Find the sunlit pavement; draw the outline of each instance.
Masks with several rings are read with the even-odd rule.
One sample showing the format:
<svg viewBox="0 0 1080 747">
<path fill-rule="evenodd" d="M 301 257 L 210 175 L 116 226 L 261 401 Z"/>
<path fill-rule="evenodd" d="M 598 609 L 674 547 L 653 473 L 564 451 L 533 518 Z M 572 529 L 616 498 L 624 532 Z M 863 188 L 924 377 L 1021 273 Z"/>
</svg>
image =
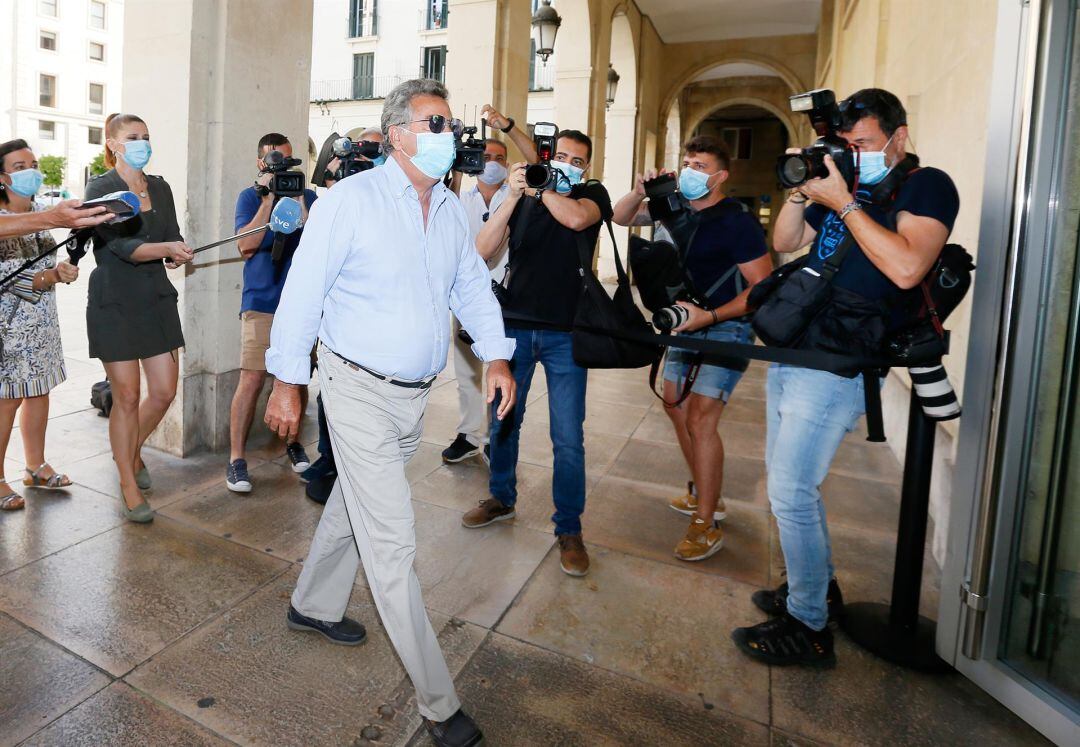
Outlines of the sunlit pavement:
<svg viewBox="0 0 1080 747">
<path fill-rule="evenodd" d="M 961 676 L 921 676 L 884 663 L 837 634 L 838 668 L 825 672 L 763 667 L 742 657 L 728 640 L 731 628 L 765 619 L 749 602 L 752 591 L 782 582 L 782 558 L 767 508 L 764 473 L 764 368 L 755 364 L 741 383 L 720 425 L 726 448 L 724 550 L 705 562 L 686 565 L 671 555 L 688 522 L 665 505 L 684 490 L 687 474 L 662 407 L 649 391 L 643 370 L 590 373 L 586 430 L 588 497 L 583 523 L 593 569 L 581 580 L 561 574 L 550 524 L 551 453 L 544 379 L 534 380 L 521 446 L 518 518 L 476 531 L 461 527 L 460 516 L 486 495 L 487 471 L 480 461 L 445 467 L 438 456 L 455 434 L 458 399 L 450 370 L 431 392 L 421 448 L 409 466 L 418 536 L 417 570 L 431 616 L 466 707 L 481 725 L 490 745 L 921 744 L 1022 744 L 1043 742 L 1033 730 Z M 427 744 L 408 679 L 388 643 L 361 575 L 348 614 L 366 623 L 370 640 L 358 648 L 339 647 L 285 627 L 287 600 L 322 509 L 307 499 L 280 446 L 256 423 L 250 465 L 255 492 L 239 497 L 224 488 L 225 455 L 202 454 L 185 460 L 148 450 L 157 521 L 144 527 L 123 521 L 104 420 L 89 408 L 89 385 L 103 378 L 99 363 L 88 358 L 83 330 L 87 266 L 78 284 L 61 290 L 61 315 L 70 379 L 53 393 L 46 457 L 77 483 L 66 493 L 25 489 L 27 510 L 0 514 L 0 744 L 48 745 L 366 745 Z M 867 443 L 858 431 L 847 439 L 824 486 L 839 580 L 849 601 L 888 601 L 901 471 L 887 446 Z M 928 555 L 922 612 L 936 616 L 939 570 Z M 4 470 L 13 480 L 23 468 L 21 440 L 15 431 Z M 303 440 L 314 442 L 313 411 Z"/>
</svg>

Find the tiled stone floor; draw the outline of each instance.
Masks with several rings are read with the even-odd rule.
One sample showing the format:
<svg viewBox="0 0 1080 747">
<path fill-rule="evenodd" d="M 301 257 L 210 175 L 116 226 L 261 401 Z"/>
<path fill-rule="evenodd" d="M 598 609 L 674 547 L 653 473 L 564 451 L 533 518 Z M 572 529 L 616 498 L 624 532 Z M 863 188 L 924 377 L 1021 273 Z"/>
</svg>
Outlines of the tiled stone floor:
<svg viewBox="0 0 1080 747">
<path fill-rule="evenodd" d="M 486 493 L 483 464 L 442 465 L 438 456 L 456 426 L 456 394 L 450 370 L 431 393 L 422 447 L 409 467 L 419 539 L 417 566 L 427 605 L 464 703 L 485 729 L 488 745 L 759 745 L 1042 744 L 1034 731 L 963 677 L 917 675 L 882 662 L 838 634 L 838 668 L 829 672 L 771 669 L 742 658 L 728 640 L 729 629 L 763 619 L 748 599 L 756 588 L 778 584 L 783 562 L 767 510 L 762 462 L 764 369 L 751 368 L 721 424 L 727 447 L 725 549 L 704 563 L 681 564 L 670 555 L 686 524 L 663 504 L 688 478 L 661 408 L 648 392 L 642 371 L 591 373 L 586 431 L 589 496 L 583 524 L 594 567 L 585 579 L 561 574 L 550 526 L 551 461 L 543 376 L 536 376 L 521 452 L 518 519 L 475 532 L 460 527 L 460 515 Z M 47 456 L 77 484 L 63 494 L 28 490 L 26 511 L 0 514 L 0 745 L 427 745 L 409 684 L 376 615 L 362 575 L 358 578 L 349 613 L 367 623 L 371 639 L 359 648 L 341 648 L 287 629 L 283 622 L 289 595 L 319 515 L 263 428 L 256 426 L 251 464 L 257 491 L 238 497 L 223 488 L 224 457 L 206 454 L 184 460 L 148 452 L 158 519 L 147 527 L 122 521 L 104 421 L 87 408 L 89 384 L 101 378 L 99 366 L 78 347 L 78 318 L 67 329 L 70 380 L 54 392 Z M 886 446 L 866 443 L 857 432 L 846 443 L 825 488 L 840 579 L 850 600 L 887 601 L 898 503 L 899 469 Z M 938 569 L 928 559 L 923 610 L 936 614 Z M 17 435 L 4 461 L 6 474 L 15 476 L 23 464 Z M 80 311 L 70 300 L 60 312 L 67 321 Z"/>
</svg>

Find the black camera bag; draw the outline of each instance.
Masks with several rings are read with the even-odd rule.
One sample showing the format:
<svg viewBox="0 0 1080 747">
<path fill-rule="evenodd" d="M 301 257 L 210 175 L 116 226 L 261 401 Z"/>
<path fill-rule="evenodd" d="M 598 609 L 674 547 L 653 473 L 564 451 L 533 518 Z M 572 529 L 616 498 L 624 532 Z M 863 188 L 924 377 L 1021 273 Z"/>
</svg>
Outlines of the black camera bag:
<svg viewBox="0 0 1080 747">
<path fill-rule="evenodd" d="M 98 415 L 101 417 L 109 417 L 113 403 L 110 381 L 106 380 L 92 384 L 90 400 L 91 406 L 99 411 Z"/>
</svg>

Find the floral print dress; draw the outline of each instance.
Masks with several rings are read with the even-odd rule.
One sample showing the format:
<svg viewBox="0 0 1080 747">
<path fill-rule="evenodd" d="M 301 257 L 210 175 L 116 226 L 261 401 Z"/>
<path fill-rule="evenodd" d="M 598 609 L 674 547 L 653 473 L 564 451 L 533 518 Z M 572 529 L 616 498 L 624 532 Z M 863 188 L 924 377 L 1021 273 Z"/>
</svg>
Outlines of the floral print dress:
<svg viewBox="0 0 1080 747">
<path fill-rule="evenodd" d="M 42 396 L 65 380 L 66 376 L 54 290 L 33 291 L 32 284 L 34 274 L 55 265 L 55 255 L 49 255 L 24 271 L 0 293 L 0 397 L 5 399 Z M 0 240 L 0 277 L 5 277 L 29 259 L 56 245 L 49 232 L 43 231 L 25 236 Z M 0 214 L 11 214 L 8 210 L 0 209 Z"/>
</svg>

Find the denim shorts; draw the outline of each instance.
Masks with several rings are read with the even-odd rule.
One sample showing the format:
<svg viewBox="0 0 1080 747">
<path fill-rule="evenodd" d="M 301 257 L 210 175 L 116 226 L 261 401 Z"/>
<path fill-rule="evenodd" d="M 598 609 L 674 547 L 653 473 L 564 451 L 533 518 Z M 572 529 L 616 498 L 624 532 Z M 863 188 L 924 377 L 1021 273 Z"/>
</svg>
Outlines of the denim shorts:
<svg viewBox="0 0 1080 747">
<path fill-rule="evenodd" d="M 726 403 L 743 374 L 743 372 L 715 365 L 702 364 L 691 390 L 694 393 L 714 399 L 718 399 Z M 752 344 L 754 337 L 750 322 L 730 320 L 694 332 L 680 333 L 680 336 L 705 340 Z M 675 383 L 680 392 L 693 362 L 697 355 L 695 351 L 676 348 L 669 348 L 664 368 L 664 380 Z"/>
</svg>

